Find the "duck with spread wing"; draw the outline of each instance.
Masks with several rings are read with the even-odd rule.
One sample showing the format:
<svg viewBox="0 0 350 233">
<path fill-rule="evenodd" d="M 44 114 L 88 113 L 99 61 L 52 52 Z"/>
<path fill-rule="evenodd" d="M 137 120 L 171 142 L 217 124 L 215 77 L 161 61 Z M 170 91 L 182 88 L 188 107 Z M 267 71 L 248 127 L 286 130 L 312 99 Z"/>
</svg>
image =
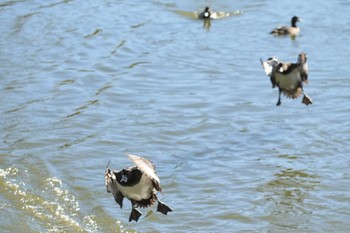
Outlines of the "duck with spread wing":
<svg viewBox="0 0 350 233">
<path fill-rule="evenodd" d="M 105 177 L 106 189 L 108 193 L 112 193 L 116 202 L 117 202 L 122 209 L 124 196 L 132 202 L 132 210 L 130 214 L 129 221 L 133 220 L 137 222 L 142 213 L 136 207 L 146 208 L 158 202 L 157 211 L 167 215 L 167 213 L 172 211 L 172 209 L 158 199 L 157 194 L 158 191 L 162 192 L 159 179 L 156 173 L 155 167 L 153 163 L 145 158 L 133 155 L 127 155 L 134 162 L 136 166 L 125 168 L 119 171 L 112 171 L 107 167 L 105 171 Z"/>
<path fill-rule="evenodd" d="M 267 76 L 269 76 L 272 84 L 272 88 L 277 86 L 279 90 L 279 94 L 277 104 L 277 106 L 281 105 L 281 96 L 282 92 L 287 98 L 295 99 L 304 94 L 302 102 L 307 105 L 312 104 L 312 100 L 304 91 L 303 87 L 303 83 L 308 83 L 308 73 L 307 56 L 305 53 L 301 53 L 298 55 L 298 59 L 297 63 L 284 63 L 280 61 L 275 57 L 272 57 L 264 61 L 261 58 L 261 63 L 264 69 Z"/>
</svg>

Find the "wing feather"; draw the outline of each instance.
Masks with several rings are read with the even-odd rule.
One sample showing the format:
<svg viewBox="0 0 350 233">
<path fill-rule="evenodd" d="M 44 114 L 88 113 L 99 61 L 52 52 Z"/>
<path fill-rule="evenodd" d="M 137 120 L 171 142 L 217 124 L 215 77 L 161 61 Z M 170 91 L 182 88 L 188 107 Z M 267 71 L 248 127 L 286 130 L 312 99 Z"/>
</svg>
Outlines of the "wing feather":
<svg viewBox="0 0 350 233">
<path fill-rule="evenodd" d="M 150 161 L 142 157 L 134 155 L 128 155 L 128 156 L 136 165 L 143 173 L 151 179 L 156 189 L 156 190 L 161 191 L 160 182 L 160 181 L 156 173 L 155 165 Z"/>
</svg>

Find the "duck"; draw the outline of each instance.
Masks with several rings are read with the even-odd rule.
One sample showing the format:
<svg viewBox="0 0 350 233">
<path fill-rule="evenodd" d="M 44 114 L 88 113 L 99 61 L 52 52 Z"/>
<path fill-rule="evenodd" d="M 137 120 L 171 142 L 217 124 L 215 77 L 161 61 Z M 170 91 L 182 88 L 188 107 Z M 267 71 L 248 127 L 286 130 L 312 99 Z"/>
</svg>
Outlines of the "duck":
<svg viewBox="0 0 350 233">
<path fill-rule="evenodd" d="M 276 36 L 287 35 L 289 35 L 293 37 L 298 36 L 300 32 L 300 28 L 296 26 L 297 22 L 303 21 L 297 16 L 293 16 L 291 20 L 291 26 L 284 26 L 276 28 L 269 33 L 272 34 Z"/>
<path fill-rule="evenodd" d="M 206 6 L 203 12 L 201 12 L 198 16 L 199 19 L 210 19 L 212 14 L 211 11 L 210 7 L 208 6 Z"/>
<path fill-rule="evenodd" d="M 213 12 L 209 6 L 207 6 L 203 9 L 205 10 L 197 15 L 198 19 L 202 19 L 206 20 L 213 19 L 218 19 L 219 17 L 219 13 Z"/>
<path fill-rule="evenodd" d="M 282 93 L 288 98 L 296 99 L 297 98 L 304 94 L 302 102 L 306 105 L 312 104 L 312 100 L 304 91 L 303 87 L 303 83 L 308 83 L 308 72 L 307 57 L 306 53 L 303 52 L 298 55 L 298 59 L 296 63 L 284 63 L 280 61 L 275 57 L 271 57 L 264 61 L 260 59 L 262 65 L 267 76 L 269 76 L 272 84 L 272 88 L 278 87 L 279 91 L 278 100 L 276 106 L 281 106 L 281 95 Z"/>
<path fill-rule="evenodd" d="M 129 218 L 130 223 L 133 219 L 136 223 L 142 214 L 143 213 L 136 208 L 147 208 L 158 202 L 157 211 L 166 215 L 173 210 L 171 208 L 159 200 L 157 193 L 162 191 L 159 178 L 156 174 L 155 165 L 149 160 L 139 156 L 133 155 L 127 155 L 133 161 L 135 165 L 118 171 L 109 169 L 109 162 L 105 170 L 105 181 L 107 193 L 111 193 L 113 195 L 116 202 L 122 209 L 124 197 L 131 201 L 132 209 Z"/>
</svg>

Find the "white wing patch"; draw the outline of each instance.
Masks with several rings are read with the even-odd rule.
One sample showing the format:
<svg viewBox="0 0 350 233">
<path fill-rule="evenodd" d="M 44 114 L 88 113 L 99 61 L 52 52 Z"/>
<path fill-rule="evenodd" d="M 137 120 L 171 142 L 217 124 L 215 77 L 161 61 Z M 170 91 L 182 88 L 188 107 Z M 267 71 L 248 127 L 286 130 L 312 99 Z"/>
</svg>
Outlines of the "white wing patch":
<svg viewBox="0 0 350 233">
<path fill-rule="evenodd" d="M 271 76 L 272 74 L 272 73 L 274 66 L 276 66 L 279 62 L 277 58 L 273 57 L 271 58 L 267 59 L 269 60 L 263 61 L 261 58 L 261 63 L 265 72 L 267 76 Z"/>
</svg>

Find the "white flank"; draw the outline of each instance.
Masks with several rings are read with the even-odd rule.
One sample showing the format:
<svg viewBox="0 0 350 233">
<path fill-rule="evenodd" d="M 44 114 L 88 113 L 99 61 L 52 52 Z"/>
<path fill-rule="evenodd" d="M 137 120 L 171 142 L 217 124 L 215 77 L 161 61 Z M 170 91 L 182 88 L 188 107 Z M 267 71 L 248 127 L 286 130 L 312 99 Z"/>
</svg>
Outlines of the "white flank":
<svg viewBox="0 0 350 233">
<path fill-rule="evenodd" d="M 117 186 L 117 188 L 126 198 L 131 199 L 137 201 L 141 201 L 141 200 L 150 198 L 152 193 L 156 191 L 150 178 L 143 174 L 141 178 L 140 182 L 133 186 L 123 186 L 116 182 Z"/>
</svg>

